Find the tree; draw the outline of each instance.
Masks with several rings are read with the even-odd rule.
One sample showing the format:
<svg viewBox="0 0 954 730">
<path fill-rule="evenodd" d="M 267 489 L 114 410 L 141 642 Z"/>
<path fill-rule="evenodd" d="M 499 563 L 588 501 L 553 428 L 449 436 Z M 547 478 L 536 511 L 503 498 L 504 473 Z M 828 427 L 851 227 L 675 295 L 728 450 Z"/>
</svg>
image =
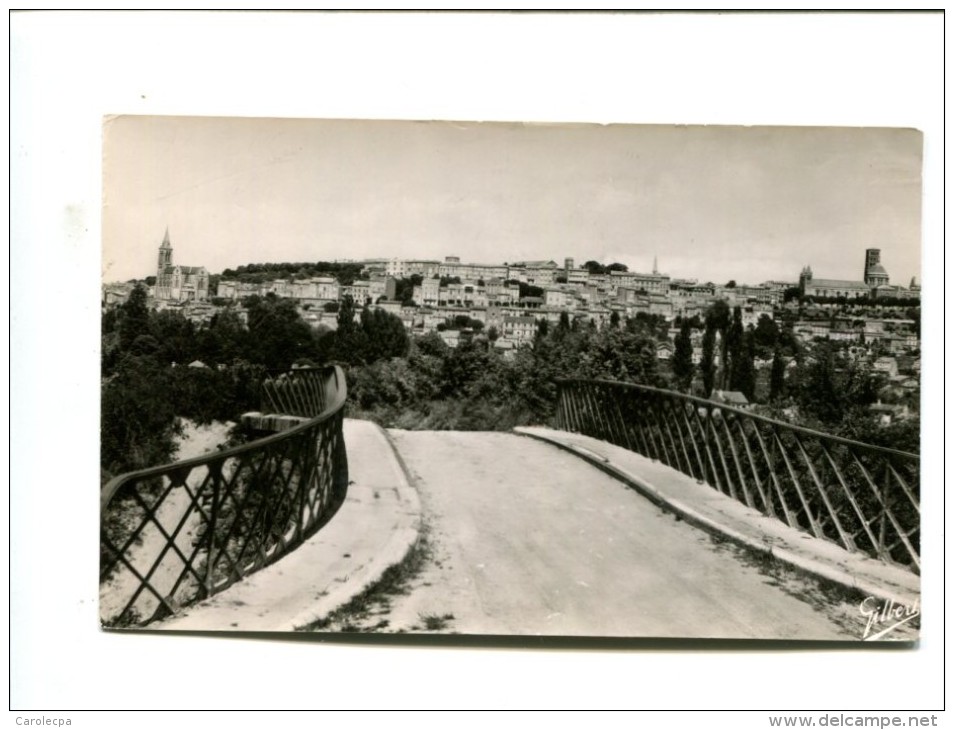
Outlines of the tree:
<svg viewBox="0 0 954 730">
<path fill-rule="evenodd" d="M 401 319 L 390 313 L 380 309 L 370 310 L 366 307 L 361 314 L 361 328 L 364 336 L 365 346 L 361 361 L 371 363 L 379 360 L 406 356 L 409 348 L 409 339 Z"/>
<path fill-rule="evenodd" d="M 113 334 L 117 331 L 119 318 L 121 309 L 113 307 L 104 312 L 101 319 L 101 335 L 104 336 Z"/>
<path fill-rule="evenodd" d="M 584 378 L 603 378 L 649 385 L 658 385 L 657 364 L 655 342 L 649 337 L 625 330 L 606 328 L 593 334 L 589 346 L 591 355 Z"/>
<path fill-rule="evenodd" d="M 793 323 L 786 323 L 780 330 L 777 342 L 778 346 L 782 349 L 784 354 L 792 356 L 798 356 L 800 351 L 800 343 L 794 331 L 794 327 Z"/>
<path fill-rule="evenodd" d="M 248 346 L 247 351 L 252 361 L 274 370 L 288 370 L 298 359 L 312 359 L 316 354 L 316 338 L 309 325 L 302 320 L 293 301 L 289 299 L 281 299 L 271 294 L 264 299 L 260 298 L 248 309 Z"/>
<path fill-rule="evenodd" d="M 456 348 L 450 349 L 444 361 L 442 376 L 442 390 L 445 397 L 459 397 L 464 395 L 469 385 L 478 380 L 482 373 L 489 365 L 489 357 L 494 356 L 483 347 L 479 347 L 471 340 L 463 340 Z"/>
<path fill-rule="evenodd" d="M 733 361 L 732 370 L 732 380 L 729 388 L 743 393 L 750 401 L 754 400 L 755 393 L 756 375 L 754 363 L 755 351 L 753 332 L 749 331 L 743 333 Z"/>
<path fill-rule="evenodd" d="M 733 383 L 737 383 L 736 375 L 734 371 L 738 368 L 741 357 L 742 359 L 743 331 L 741 307 L 737 306 L 733 310 L 731 323 L 726 331 L 722 343 L 722 373 L 721 382 L 723 388 L 728 387 L 733 390 Z"/>
<path fill-rule="evenodd" d="M 121 350 L 127 350 L 137 337 L 150 334 L 150 318 L 147 303 L 148 294 L 146 288 L 141 284 L 137 284 L 130 293 L 126 302 L 120 306 L 119 331 L 119 345 Z"/>
<path fill-rule="evenodd" d="M 643 312 L 637 312 L 635 316 L 626 318 L 625 325 L 628 331 L 638 334 L 656 339 L 668 339 L 669 325 L 667 320 L 660 315 Z"/>
<path fill-rule="evenodd" d="M 159 358 L 162 363 L 166 364 L 174 362 L 184 364 L 193 361 L 198 354 L 196 333 L 194 324 L 179 312 L 170 310 L 155 312 L 152 318 L 151 329 L 159 345 Z"/>
<path fill-rule="evenodd" d="M 703 352 L 700 367 L 702 372 L 705 395 L 708 396 L 717 383 L 724 388 L 727 381 L 726 369 L 729 346 L 728 332 L 733 322 L 733 316 L 726 301 L 720 299 L 712 303 L 705 313 L 705 334 L 703 340 Z M 738 333 L 741 333 L 741 311 L 737 306 L 738 316 Z M 716 347 L 717 341 L 722 343 L 717 366 Z"/>
<path fill-rule="evenodd" d="M 133 342 L 128 349 L 128 354 L 135 356 L 146 356 L 152 358 L 157 358 L 160 353 L 161 347 L 158 340 L 151 335 L 147 334 L 138 336 Z"/>
<path fill-rule="evenodd" d="M 725 288 L 736 288 L 737 285 L 735 279 L 731 279 L 726 283 Z"/>
<path fill-rule="evenodd" d="M 837 369 L 833 350 L 823 344 L 814 349 L 814 360 L 808 365 L 806 375 L 802 379 L 799 400 L 802 407 L 811 415 L 827 423 L 838 420 L 841 414 Z"/>
<path fill-rule="evenodd" d="M 827 426 L 839 425 L 852 411 L 867 407 L 877 399 L 875 382 L 868 372 L 848 360 L 830 342 L 821 342 L 814 348 L 812 361 L 807 363 L 804 374 L 800 376 L 798 393 L 799 405 L 805 414 L 817 419 Z"/>
<path fill-rule="evenodd" d="M 730 309 L 726 301 L 721 299 L 714 302 L 707 310 L 705 316 L 705 324 L 707 329 L 710 328 L 725 333 L 729 326 L 731 318 L 731 314 Z"/>
<path fill-rule="evenodd" d="M 776 346 L 771 367 L 769 400 L 776 401 L 783 397 L 785 389 L 785 380 L 786 362 L 783 356 L 781 346 Z"/>
<path fill-rule="evenodd" d="M 349 295 L 345 295 L 340 303 L 337 315 L 337 328 L 334 334 L 332 353 L 334 359 L 354 364 L 362 362 L 364 358 L 365 342 L 363 334 L 359 326 L 355 321 L 355 308 L 354 299 Z"/>
<path fill-rule="evenodd" d="M 912 331 L 919 339 L 921 336 L 921 310 L 920 306 L 909 307 L 907 314 L 910 320 L 912 320 Z"/>
<path fill-rule="evenodd" d="M 413 301 L 413 288 L 422 284 L 423 278 L 420 274 L 413 274 L 411 277 L 398 279 L 396 281 L 396 292 L 393 300 L 405 303 Z"/>
<path fill-rule="evenodd" d="M 178 432 L 175 409 L 168 395 L 168 370 L 161 367 L 154 357 L 127 355 L 119 363 L 114 375 L 104 380 L 101 392 L 101 465 L 106 477 L 127 471 L 167 463 L 175 453 L 175 437 Z"/>
<path fill-rule="evenodd" d="M 459 329 L 469 328 L 479 332 L 483 327 L 483 322 L 477 319 L 472 318 L 468 315 L 460 314 L 454 316 L 453 320 L 449 323 L 452 328 Z"/>
<path fill-rule="evenodd" d="M 238 314 L 227 310 L 215 314 L 207 327 L 197 333 L 198 344 L 196 350 L 197 357 L 207 364 L 230 363 L 238 359 L 253 360 L 255 354 L 251 351 L 247 330 Z M 188 362 L 188 360 L 180 360 L 177 362 Z"/>
<path fill-rule="evenodd" d="M 783 294 L 783 302 L 787 303 L 791 301 L 801 299 L 801 289 L 798 287 L 790 287 L 786 288 Z"/>
<path fill-rule="evenodd" d="M 678 389 L 688 392 L 690 390 L 694 371 L 694 365 L 692 361 L 692 355 L 693 351 L 691 337 L 691 326 L 689 320 L 684 320 L 679 333 L 675 338 L 674 345 L 675 345 L 672 364 L 673 371 Z"/>
<path fill-rule="evenodd" d="M 773 318 L 766 314 L 762 314 L 757 321 L 754 331 L 755 343 L 757 347 L 757 351 L 760 356 L 767 356 L 768 352 L 773 352 L 778 342 L 779 334 L 779 329 Z"/>
<path fill-rule="evenodd" d="M 700 367 L 703 379 L 703 386 L 704 396 L 709 397 L 714 386 L 716 373 L 715 362 L 716 329 L 711 327 L 707 327 L 703 336 L 702 345 L 702 353 Z"/>
<path fill-rule="evenodd" d="M 524 299 L 528 297 L 543 297 L 545 292 L 543 288 L 529 284 L 525 282 L 514 282 L 519 285 L 520 293 L 519 292 L 520 299 Z"/>
<path fill-rule="evenodd" d="M 423 355 L 444 358 L 450 349 L 437 333 L 433 332 L 429 332 L 417 339 L 415 343 L 416 349 L 420 351 Z"/>
</svg>

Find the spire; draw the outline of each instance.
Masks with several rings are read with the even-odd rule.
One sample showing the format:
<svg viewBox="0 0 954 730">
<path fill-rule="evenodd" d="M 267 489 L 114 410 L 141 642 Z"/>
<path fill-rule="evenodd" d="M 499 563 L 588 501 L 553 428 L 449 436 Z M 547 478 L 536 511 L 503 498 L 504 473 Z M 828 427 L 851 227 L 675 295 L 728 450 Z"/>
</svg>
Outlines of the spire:
<svg viewBox="0 0 954 730">
<path fill-rule="evenodd" d="M 653 269 L 652 273 L 655 275 L 658 274 L 657 256 L 655 254 L 654 256 Z"/>
<path fill-rule="evenodd" d="M 170 243 L 168 225 L 163 239 L 158 251 L 158 255 L 157 276 L 161 277 L 166 268 L 172 264 L 173 251 Z"/>
</svg>

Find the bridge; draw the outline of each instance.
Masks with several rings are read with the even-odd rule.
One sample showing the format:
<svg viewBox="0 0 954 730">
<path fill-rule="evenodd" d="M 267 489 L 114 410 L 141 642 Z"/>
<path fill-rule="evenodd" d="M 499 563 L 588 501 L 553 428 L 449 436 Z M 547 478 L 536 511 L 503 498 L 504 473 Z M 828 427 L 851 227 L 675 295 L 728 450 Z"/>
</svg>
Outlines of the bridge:
<svg viewBox="0 0 954 730">
<path fill-rule="evenodd" d="M 105 627 L 183 630 L 423 632 L 512 635 L 823 639 L 916 638 L 919 589 L 919 456 L 857 442 L 783 423 L 703 399 L 643 386 L 605 381 L 561 381 L 555 423 L 508 432 L 403 432 L 345 418 L 346 386 L 340 367 L 282 373 L 263 382 L 263 411 L 244 417 L 255 438 L 245 444 L 185 461 L 119 476 L 104 487 L 102 496 L 100 616 Z M 904 621 L 872 627 L 858 609 L 907 610 Z"/>
</svg>

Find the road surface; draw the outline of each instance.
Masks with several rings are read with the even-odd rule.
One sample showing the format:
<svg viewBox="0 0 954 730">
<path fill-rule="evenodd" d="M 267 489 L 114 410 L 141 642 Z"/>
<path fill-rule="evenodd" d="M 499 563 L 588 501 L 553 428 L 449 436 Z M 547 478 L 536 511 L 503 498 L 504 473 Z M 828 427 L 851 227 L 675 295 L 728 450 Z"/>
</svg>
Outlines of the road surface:
<svg viewBox="0 0 954 730">
<path fill-rule="evenodd" d="M 619 482 L 581 460 L 550 445 L 512 434 L 477 432 L 424 432 L 391 430 L 392 437 L 420 492 L 425 522 L 423 560 L 404 580 L 403 593 L 382 594 L 365 607 L 340 615 L 329 629 L 458 632 L 464 634 L 858 640 L 858 606 L 822 591 L 813 580 L 766 566 L 746 553 L 674 518 Z"/>
</svg>

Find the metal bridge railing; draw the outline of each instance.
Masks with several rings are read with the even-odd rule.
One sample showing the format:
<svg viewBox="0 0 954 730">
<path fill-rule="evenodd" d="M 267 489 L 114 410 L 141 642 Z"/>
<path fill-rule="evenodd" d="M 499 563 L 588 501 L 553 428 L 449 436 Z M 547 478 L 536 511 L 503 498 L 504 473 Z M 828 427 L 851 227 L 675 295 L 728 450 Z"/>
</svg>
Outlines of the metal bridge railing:
<svg viewBox="0 0 954 730">
<path fill-rule="evenodd" d="M 328 403 L 327 372 L 320 368 L 299 368 L 288 372 L 272 373 L 262 382 L 262 396 L 263 406 L 266 411 L 277 414 L 310 418 L 324 411 Z M 337 393 L 332 389 L 332 397 Z"/>
<path fill-rule="evenodd" d="M 919 541 L 920 505 L 919 455 L 863 443 L 780 422 L 708 400 L 651 387 L 607 381 L 560 380 L 557 419 L 559 428 L 598 438 L 659 461 L 793 527 L 835 542 L 850 551 L 859 551 L 887 562 L 902 564 L 917 573 L 920 569 Z"/>
<path fill-rule="evenodd" d="M 264 406 L 310 419 L 288 430 L 237 447 L 171 464 L 119 475 L 105 486 L 101 495 L 100 615 L 104 627 L 140 627 L 214 594 L 281 557 L 313 534 L 332 517 L 344 500 L 348 481 L 347 462 L 342 430 L 346 389 L 344 372 L 338 367 L 295 370 L 263 382 Z"/>
</svg>

